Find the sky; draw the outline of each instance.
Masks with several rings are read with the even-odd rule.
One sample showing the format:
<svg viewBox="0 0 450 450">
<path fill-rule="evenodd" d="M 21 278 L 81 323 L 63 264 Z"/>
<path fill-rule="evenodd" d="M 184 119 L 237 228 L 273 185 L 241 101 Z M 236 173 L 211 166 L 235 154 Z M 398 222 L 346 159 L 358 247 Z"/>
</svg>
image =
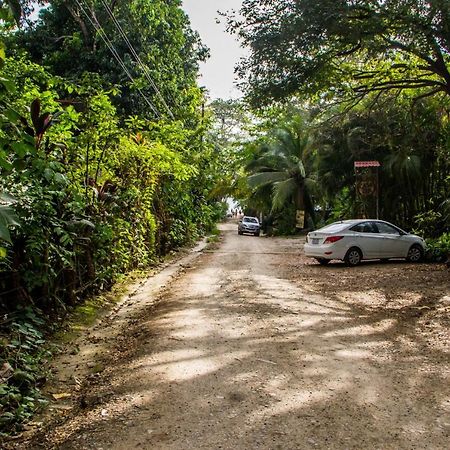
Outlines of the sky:
<svg viewBox="0 0 450 450">
<path fill-rule="evenodd" d="M 224 99 L 237 98 L 242 95 L 234 84 L 234 67 L 241 57 L 246 53 L 239 45 L 236 36 L 228 34 L 225 30 L 225 20 L 217 12 L 218 10 L 223 11 L 234 9 L 238 10 L 243 0 L 183 0 L 183 8 L 189 16 L 193 30 L 199 31 L 202 41 L 210 50 L 211 57 L 204 63 L 200 63 L 200 69 L 201 75 L 199 81 L 200 86 L 205 86 L 209 92 L 211 99 L 220 98 Z M 219 19 L 220 23 L 215 22 Z"/>
</svg>

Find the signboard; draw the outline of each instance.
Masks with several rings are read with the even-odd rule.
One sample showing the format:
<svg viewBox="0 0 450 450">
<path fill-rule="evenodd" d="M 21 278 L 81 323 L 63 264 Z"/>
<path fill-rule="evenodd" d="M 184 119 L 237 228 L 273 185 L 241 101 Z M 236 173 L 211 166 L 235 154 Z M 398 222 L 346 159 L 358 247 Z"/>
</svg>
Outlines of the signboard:
<svg viewBox="0 0 450 450">
<path fill-rule="evenodd" d="M 304 228 L 305 218 L 305 211 L 303 210 L 296 210 L 296 227 L 299 228 Z"/>
</svg>

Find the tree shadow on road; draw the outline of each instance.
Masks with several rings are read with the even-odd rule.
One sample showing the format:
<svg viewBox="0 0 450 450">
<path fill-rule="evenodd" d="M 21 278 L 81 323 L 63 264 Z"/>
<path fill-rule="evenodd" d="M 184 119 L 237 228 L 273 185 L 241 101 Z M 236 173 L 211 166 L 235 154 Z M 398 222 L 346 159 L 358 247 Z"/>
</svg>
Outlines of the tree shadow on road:
<svg viewBox="0 0 450 450">
<path fill-rule="evenodd" d="M 446 298 L 446 291 L 427 296 L 420 285 L 410 285 L 397 273 L 397 289 L 382 279 L 360 282 L 349 291 L 349 284 L 321 278 L 330 269 L 314 275 L 315 268 L 303 277 L 278 277 L 266 270 L 241 276 L 238 267 L 226 283 L 210 289 L 190 290 L 181 282 L 143 318 L 124 329 L 113 353 L 104 356 L 105 372 L 91 379 L 93 386 L 84 390 L 80 406 L 59 430 L 58 448 L 268 448 L 273 449 L 328 448 L 447 448 L 450 432 L 450 411 L 449 354 L 446 347 L 430 345 L 426 322 Z M 362 273 L 367 276 L 366 269 L 347 275 L 357 280 Z"/>
</svg>

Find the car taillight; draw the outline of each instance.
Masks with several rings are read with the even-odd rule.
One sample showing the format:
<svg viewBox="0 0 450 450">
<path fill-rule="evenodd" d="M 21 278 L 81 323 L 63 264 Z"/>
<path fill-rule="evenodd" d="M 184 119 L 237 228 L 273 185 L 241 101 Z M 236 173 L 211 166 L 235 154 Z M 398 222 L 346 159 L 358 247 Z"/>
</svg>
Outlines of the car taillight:
<svg viewBox="0 0 450 450">
<path fill-rule="evenodd" d="M 344 236 L 330 236 L 325 239 L 324 244 L 329 243 L 333 243 L 338 241 L 344 238 Z"/>
</svg>

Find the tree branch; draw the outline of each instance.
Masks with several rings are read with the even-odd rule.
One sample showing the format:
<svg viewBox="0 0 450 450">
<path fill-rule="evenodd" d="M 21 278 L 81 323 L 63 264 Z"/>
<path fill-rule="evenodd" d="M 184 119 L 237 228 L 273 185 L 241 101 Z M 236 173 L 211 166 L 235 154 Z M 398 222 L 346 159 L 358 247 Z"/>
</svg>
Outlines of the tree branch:
<svg viewBox="0 0 450 450">
<path fill-rule="evenodd" d="M 72 17 L 79 26 L 83 35 L 84 41 L 86 48 L 89 48 L 90 36 L 90 34 L 86 25 L 84 21 L 78 11 L 76 11 L 68 1 L 64 1 L 64 5 L 67 9 Z"/>
</svg>

